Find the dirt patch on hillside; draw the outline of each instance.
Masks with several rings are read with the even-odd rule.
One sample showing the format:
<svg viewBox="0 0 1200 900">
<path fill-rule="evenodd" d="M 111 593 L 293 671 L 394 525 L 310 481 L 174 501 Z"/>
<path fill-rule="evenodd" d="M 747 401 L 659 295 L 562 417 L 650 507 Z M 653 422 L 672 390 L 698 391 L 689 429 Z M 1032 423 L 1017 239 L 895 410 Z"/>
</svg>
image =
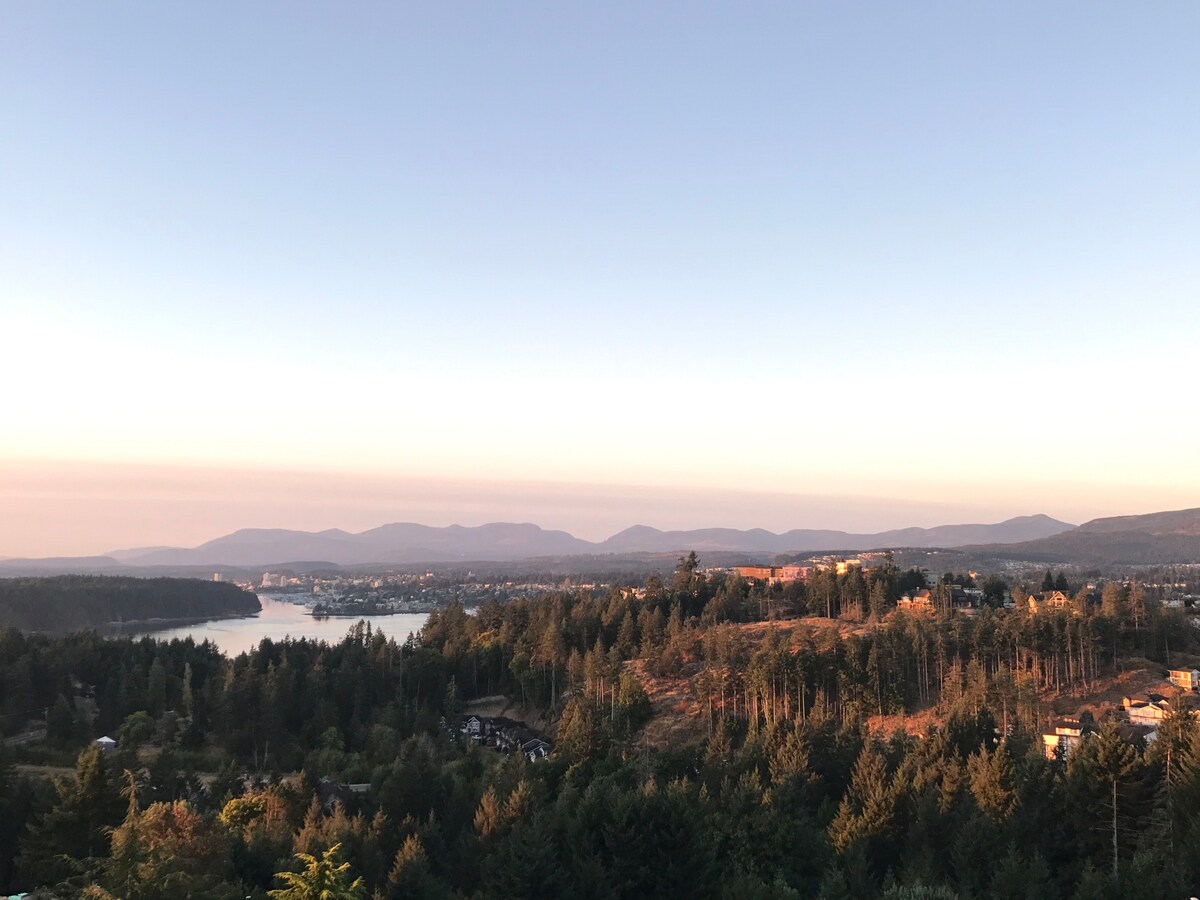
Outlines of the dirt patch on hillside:
<svg viewBox="0 0 1200 900">
<path fill-rule="evenodd" d="M 1176 690 L 1166 677 L 1165 666 L 1141 658 L 1121 659 L 1123 670 L 1113 675 L 1098 679 L 1087 693 L 1065 693 L 1055 696 L 1047 696 L 1048 706 L 1053 714 L 1076 717 L 1083 712 L 1089 712 L 1099 720 L 1106 712 L 1122 709 L 1122 698 L 1134 694 L 1151 692 L 1169 696 Z"/>
<path fill-rule="evenodd" d="M 740 630 L 751 639 L 763 639 L 772 634 L 781 634 L 791 636 L 811 630 L 834 629 L 844 638 L 854 635 L 863 635 L 871 631 L 871 626 L 864 623 L 853 623 L 827 617 L 809 616 L 801 618 L 747 623 L 740 626 Z"/>
<path fill-rule="evenodd" d="M 648 674 L 644 660 L 632 660 L 625 663 L 625 671 L 638 679 L 649 697 L 653 710 L 653 715 L 638 737 L 638 744 L 642 746 L 664 749 L 695 744 L 707 736 L 706 714 L 692 693 L 690 679 L 686 677 L 661 678 Z"/>
<path fill-rule="evenodd" d="M 939 727 L 945 722 L 945 716 L 939 712 L 934 705 L 913 712 L 880 716 L 876 715 L 868 717 L 866 724 L 869 731 L 873 736 L 885 739 L 900 731 L 915 737 L 924 737 L 932 727 Z"/>
</svg>

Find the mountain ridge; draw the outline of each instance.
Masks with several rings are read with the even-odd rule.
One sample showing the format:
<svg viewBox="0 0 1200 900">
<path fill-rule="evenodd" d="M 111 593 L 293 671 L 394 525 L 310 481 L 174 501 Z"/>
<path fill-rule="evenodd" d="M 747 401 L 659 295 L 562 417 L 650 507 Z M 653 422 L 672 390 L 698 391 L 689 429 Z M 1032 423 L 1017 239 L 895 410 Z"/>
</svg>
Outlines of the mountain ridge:
<svg viewBox="0 0 1200 900">
<path fill-rule="evenodd" d="M 985 554 L 995 559 L 1050 563 L 1069 563 L 1087 566 L 1134 566 L 1200 562 L 1200 507 L 1153 513 L 1097 518 L 1069 530 L 1029 541 L 1013 542 L 1005 544 L 969 545 L 957 548 L 965 552 Z"/>
<path fill-rule="evenodd" d="M 933 547 L 1026 541 L 1059 534 L 1074 527 L 1040 513 L 991 524 L 966 524 L 902 529 L 873 533 L 855 533 L 826 529 L 798 529 L 777 533 L 762 529 L 707 528 L 683 530 L 663 530 L 637 523 L 601 541 L 586 541 L 561 530 L 545 529 L 533 523 L 495 522 L 477 526 L 430 526 L 409 522 L 393 522 L 354 534 L 337 528 L 314 531 L 268 528 L 243 528 L 192 547 L 157 547 L 111 551 L 103 556 L 88 558 L 93 565 L 105 561 L 133 567 L 191 566 L 263 566 L 296 559 L 328 560 L 339 565 L 404 564 L 465 560 L 512 561 L 539 557 L 627 553 L 704 552 L 785 553 L 845 551 L 852 552 L 891 546 Z M 11 564 L 34 562 L 30 560 L 12 560 L 0 564 L 0 573 Z M 68 559 L 57 558 L 56 565 L 68 564 Z"/>
<path fill-rule="evenodd" d="M 643 524 L 632 525 L 600 541 L 589 541 L 529 523 L 489 523 L 485 525 L 433 527 L 409 522 L 388 523 L 356 534 L 339 529 L 309 532 L 290 529 L 244 528 L 191 548 L 148 547 L 114 551 L 103 556 L 0 560 L 0 576 L 81 571 L 162 572 L 172 568 L 198 572 L 224 567 L 275 568 L 290 560 L 323 560 L 334 566 L 353 566 L 509 562 L 580 557 L 613 559 L 625 555 L 665 555 L 695 550 L 699 553 L 767 557 L 789 554 L 833 552 L 853 553 L 871 549 L 945 549 L 985 566 L 1006 560 L 1037 564 L 1138 565 L 1200 561 L 1200 507 L 1143 514 L 1096 518 L 1076 527 L 1044 515 L 1021 516 L 990 524 L 969 523 L 858 534 L 835 530 L 795 529 L 778 534 L 764 529 L 716 528 L 666 531 Z"/>
</svg>

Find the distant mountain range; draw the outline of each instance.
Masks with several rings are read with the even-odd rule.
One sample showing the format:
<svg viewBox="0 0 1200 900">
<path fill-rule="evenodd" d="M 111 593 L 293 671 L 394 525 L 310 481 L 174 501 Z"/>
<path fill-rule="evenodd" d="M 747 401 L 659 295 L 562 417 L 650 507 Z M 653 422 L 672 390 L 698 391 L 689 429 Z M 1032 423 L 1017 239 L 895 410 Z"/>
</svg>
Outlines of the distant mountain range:
<svg viewBox="0 0 1200 900">
<path fill-rule="evenodd" d="M 866 534 L 829 530 L 791 530 L 780 535 L 760 529 L 742 530 L 717 528 L 666 532 L 646 526 L 633 526 L 596 545 L 591 552 L 664 552 L 686 550 L 785 553 L 831 551 L 858 551 L 889 547 L 946 548 L 983 543 L 1008 543 L 1033 540 L 1067 531 L 1075 526 L 1042 515 L 1015 517 L 1000 523 L 947 525 L 930 528 L 909 528 Z"/>
<path fill-rule="evenodd" d="M 337 529 L 314 532 L 274 529 L 243 529 L 193 548 L 148 547 L 114 551 L 100 557 L 0 561 L 0 573 L 38 574 L 79 569 L 90 572 L 193 567 L 268 567 L 292 561 L 319 560 L 340 566 L 387 565 L 465 561 L 513 561 L 533 558 L 681 552 L 732 552 L 762 554 L 862 550 L 887 547 L 957 547 L 970 544 L 1005 544 L 1034 541 L 1068 531 L 1074 527 L 1044 515 L 1023 516 L 994 524 L 965 524 L 858 534 L 829 530 L 794 530 L 779 534 L 761 529 L 742 530 L 722 528 L 665 531 L 642 525 L 630 527 L 599 543 L 582 540 L 562 531 L 546 530 L 532 524 L 497 523 L 474 527 L 434 527 L 409 523 L 390 524 L 356 534 Z"/>
<path fill-rule="evenodd" d="M 859 534 L 828 530 L 794 530 L 779 534 L 760 529 L 744 530 L 717 528 L 667 532 L 638 524 L 597 543 L 530 524 L 497 523 L 475 527 L 451 526 L 442 528 L 399 522 L 355 534 L 336 529 L 317 532 L 246 528 L 193 548 L 148 547 L 119 550 L 102 556 L 42 559 L 0 559 L 0 576 L 80 573 L 205 575 L 220 568 L 250 572 L 288 567 L 300 569 L 425 564 L 547 562 L 574 570 L 570 560 L 587 560 L 607 566 L 636 558 L 646 565 L 659 565 L 662 557 L 694 550 L 721 565 L 747 558 L 769 559 L 778 555 L 876 549 L 912 549 L 911 559 L 924 560 L 926 548 L 945 551 L 937 566 L 986 567 L 1014 561 L 1037 565 L 1122 566 L 1200 562 L 1200 508 L 1096 519 L 1076 527 L 1043 515 L 1019 517 L 995 524 L 963 524 Z"/>
<path fill-rule="evenodd" d="M 1095 519 L 1075 528 L 1034 540 L 999 545 L 963 547 L 962 551 L 973 556 L 982 555 L 992 559 L 1071 564 L 1086 566 L 1124 566 L 1187 563 L 1200 563 L 1200 508 Z"/>
</svg>

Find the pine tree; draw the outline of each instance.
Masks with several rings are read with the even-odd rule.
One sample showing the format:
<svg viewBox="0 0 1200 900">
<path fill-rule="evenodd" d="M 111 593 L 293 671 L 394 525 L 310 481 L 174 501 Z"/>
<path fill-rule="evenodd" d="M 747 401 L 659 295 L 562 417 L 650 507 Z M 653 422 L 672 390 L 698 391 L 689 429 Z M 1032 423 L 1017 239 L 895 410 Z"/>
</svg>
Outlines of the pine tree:
<svg viewBox="0 0 1200 900">
<path fill-rule="evenodd" d="M 281 872 L 276 874 L 276 878 L 286 886 L 268 892 L 268 896 L 277 900 L 365 900 L 366 892 L 361 878 L 353 878 L 349 863 L 339 861 L 340 844 L 335 844 L 323 852 L 320 859 L 300 852 L 295 858 L 305 866 L 300 872 Z"/>
<path fill-rule="evenodd" d="M 882 840 L 889 837 L 895 822 L 896 796 L 889 782 L 884 758 L 873 746 L 867 745 L 860 754 L 853 768 L 850 784 L 829 829 L 831 841 L 839 853 L 846 854 L 856 848 L 875 849 Z"/>
<path fill-rule="evenodd" d="M 110 846 L 107 830 L 121 821 L 125 806 L 115 779 L 98 747 L 93 745 L 81 753 L 77 760 L 75 779 L 56 778 L 57 803 L 41 820 L 27 832 L 17 864 L 28 882 L 37 885 L 53 885 L 85 872 L 94 859 L 108 855 Z"/>
<path fill-rule="evenodd" d="M 47 741 L 53 748 L 64 748 L 72 741 L 76 728 L 76 718 L 74 708 L 66 696 L 60 693 L 52 707 L 48 710 L 46 718 L 47 726 Z"/>
<path fill-rule="evenodd" d="M 395 856 L 387 878 L 387 896 L 396 900 L 409 900 L 425 893 L 428 888 L 429 874 L 428 858 L 418 835 L 409 835 Z"/>
<path fill-rule="evenodd" d="M 139 812 L 135 784 L 130 775 L 129 805 L 125 820 L 112 834 L 112 857 L 103 864 L 98 884 L 125 900 L 159 900 L 169 887 L 172 896 L 238 899 L 246 895 L 240 886 L 231 881 L 230 847 L 227 833 L 212 820 L 202 816 L 183 802 L 153 804 Z"/>
<path fill-rule="evenodd" d="M 149 671 L 147 694 L 147 704 L 149 712 L 154 716 L 160 716 L 166 707 L 166 670 L 159 658 L 155 657 Z"/>
<path fill-rule="evenodd" d="M 525 818 L 530 808 L 530 789 L 529 782 L 522 778 L 510 794 L 504 805 L 504 818 L 509 823 L 515 823 Z"/>
<path fill-rule="evenodd" d="M 1006 745 L 1002 743 L 993 751 L 983 748 L 969 758 L 967 767 L 972 795 L 981 811 L 996 823 L 1006 822 L 1015 812 L 1018 801 L 1015 785 L 1016 773 Z"/>
<path fill-rule="evenodd" d="M 1085 739 L 1068 760 L 1067 778 L 1077 816 L 1075 825 L 1084 847 L 1107 851 L 1113 881 L 1119 881 L 1121 855 L 1126 854 L 1144 825 L 1152 806 L 1147 767 L 1139 754 L 1121 735 L 1116 721 L 1110 718 L 1103 722 L 1099 733 Z M 1104 841 L 1096 842 L 1093 837 L 1101 835 Z"/>
<path fill-rule="evenodd" d="M 503 811 L 494 788 L 490 786 L 482 796 L 473 820 L 475 830 L 481 839 L 488 839 L 498 832 L 502 828 L 504 821 Z"/>
</svg>

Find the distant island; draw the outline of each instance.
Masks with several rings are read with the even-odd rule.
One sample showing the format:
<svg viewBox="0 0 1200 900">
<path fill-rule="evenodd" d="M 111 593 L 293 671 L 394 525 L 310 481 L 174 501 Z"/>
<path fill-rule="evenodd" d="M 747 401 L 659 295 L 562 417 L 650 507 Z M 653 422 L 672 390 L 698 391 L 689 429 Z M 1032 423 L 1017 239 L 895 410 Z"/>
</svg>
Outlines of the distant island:
<svg viewBox="0 0 1200 900">
<path fill-rule="evenodd" d="M 256 614 L 262 609 L 256 595 L 230 583 L 178 578 L 145 578 L 84 575 L 63 575 L 54 577 L 0 579 L 0 625 L 47 633 L 64 633 L 76 630 L 150 621 L 198 620 Z"/>
</svg>

